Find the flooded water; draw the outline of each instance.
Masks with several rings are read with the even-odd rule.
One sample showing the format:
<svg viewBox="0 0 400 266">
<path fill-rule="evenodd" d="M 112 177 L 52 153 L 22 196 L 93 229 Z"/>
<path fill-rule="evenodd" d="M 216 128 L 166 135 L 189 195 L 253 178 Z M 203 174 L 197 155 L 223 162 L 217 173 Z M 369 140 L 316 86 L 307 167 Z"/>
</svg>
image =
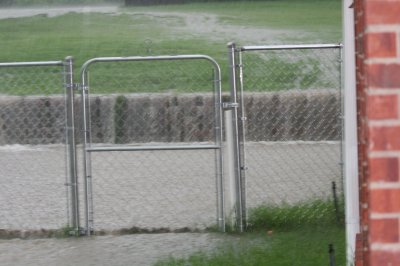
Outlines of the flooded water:
<svg viewBox="0 0 400 266">
<path fill-rule="evenodd" d="M 106 230 L 110 235 L 82 238 L 57 239 L 53 238 L 0 240 L 0 257 L 1 265 L 58 265 L 62 266 L 79 265 L 151 265 L 160 259 L 164 259 L 171 255 L 179 257 L 185 256 L 199 250 L 209 251 L 218 246 L 227 236 L 205 233 L 181 233 L 113 235 L 118 229 L 135 227 L 149 229 L 166 228 L 172 231 L 179 228 L 196 229 L 203 229 L 216 223 L 216 205 L 215 182 L 213 155 L 208 151 L 170 151 L 166 152 L 144 152 L 124 153 L 112 152 L 95 154 L 92 159 L 93 174 L 94 230 Z M 28 236 L 30 230 L 51 229 L 60 229 L 68 223 L 68 198 L 65 175 L 65 147 L 61 145 L 42 145 L 32 146 L 11 145 L 0 147 L 0 200 L 2 204 L 0 208 L 0 227 L 5 233 L 9 230 L 20 230 L 22 235 Z M 251 142 L 246 145 L 247 155 L 247 202 L 250 207 L 264 203 L 295 202 L 318 198 L 326 198 L 331 196 L 331 180 L 340 181 L 340 168 L 338 164 L 340 151 L 338 142 L 289 142 L 283 143 Z M 80 166 L 80 186 L 82 191 L 82 170 Z M 81 210 L 83 210 L 83 194 L 81 194 Z M 225 189 L 229 188 L 226 177 Z M 230 196 L 227 189 L 226 197 Z"/>
<path fill-rule="evenodd" d="M 216 191 L 214 157 L 213 151 L 160 151 L 138 152 L 105 152 L 92 154 L 92 167 L 94 218 L 95 229 L 110 231 L 134 227 L 150 229 L 159 228 L 201 230 L 216 224 Z M 68 208 L 69 196 L 66 185 L 65 147 L 61 145 L 41 145 L 31 146 L 11 145 L 0 147 L 0 200 L 3 204 L 0 208 L 0 229 L 19 230 L 60 229 L 68 223 Z M 340 151 L 338 142 L 291 142 L 282 143 L 254 142 L 247 144 L 247 204 L 251 207 L 266 203 L 278 204 L 283 202 L 292 203 L 321 198 L 331 198 L 331 182 L 335 180 L 340 187 L 341 179 L 339 160 Z M 79 177 L 81 220 L 83 225 L 84 196 L 83 189 L 84 182 L 81 166 L 78 172 Z M 225 176 L 225 188 L 226 200 L 230 197 L 229 178 Z M 84 164 L 79 159 L 79 165 Z"/>
<path fill-rule="evenodd" d="M 171 256 L 182 257 L 187 256 L 195 251 L 210 251 L 221 243 L 226 236 L 215 234 L 192 234 L 186 233 L 176 234 L 170 233 L 168 234 L 149 234 L 114 236 L 103 236 L 84 238 L 52 239 L 46 239 L 24 240 L 19 239 L 9 240 L 0 240 L 0 261 L 2 266 L 38 266 L 46 265 L 69 266 L 79 265 L 86 266 L 120 266 L 133 265 L 142 266 L 151 265 L 160 259 L 165 259 Z"/>
</svg>

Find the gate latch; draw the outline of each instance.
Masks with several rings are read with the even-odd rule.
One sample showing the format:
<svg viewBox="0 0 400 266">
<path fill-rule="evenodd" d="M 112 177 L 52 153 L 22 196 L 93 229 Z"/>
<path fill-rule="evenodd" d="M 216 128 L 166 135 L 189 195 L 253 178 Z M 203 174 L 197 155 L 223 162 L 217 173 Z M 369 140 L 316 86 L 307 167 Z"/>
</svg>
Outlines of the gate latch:
<svg viewBox="0 0 400 266">
<path fill-rule="evenodd" d="M 223 102 L 222 104 L 222 108 L 226 110 L 227 109 L 231 109 L 238 108 L 239 106 L 239 104 L 234 102 Z"/>
</svg>

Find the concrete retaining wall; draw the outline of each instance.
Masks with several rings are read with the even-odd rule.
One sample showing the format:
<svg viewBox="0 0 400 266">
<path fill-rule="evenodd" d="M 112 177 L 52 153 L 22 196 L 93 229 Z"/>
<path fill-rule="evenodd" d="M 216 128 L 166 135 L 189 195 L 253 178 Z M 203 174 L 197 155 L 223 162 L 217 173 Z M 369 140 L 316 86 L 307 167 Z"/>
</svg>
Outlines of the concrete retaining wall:
<svg viewBox="0 0 400 266">
<path fill-rule="evenodd" d="M 212 140 L 214 135 L 212 127 L 213 110 L 214 102 L 212 95 L 204 94 L 184 94 L 180 95 L 160 94 L 147 95 L 142 94 L 121 96 L 91 96 L 91 106 L 92 134 L 93 142 L 110 143 L 145 142 L 153 141 L 157 142 L 204 141 Z M 314 141 L 325 140 L 338 140 L 341 136 L 340 103 L 339 95 L 336 91 L 292 91 L 288 92 L 260 93 L 251 93 L 246 95 L 245 99 L 247 119 L 247 139 L 253 141 L 306 140 Z M 3 96 L 0 100 L 0 144 L 41 144 L 60 143 L 64 142 L 65 122 L 64 98 L 60 96 L 31 96 L 27 97 Z M 76 122 L 79 129 L 82 121 L 81 103 L 77 98 L 76 103 Z"/>
</svg>

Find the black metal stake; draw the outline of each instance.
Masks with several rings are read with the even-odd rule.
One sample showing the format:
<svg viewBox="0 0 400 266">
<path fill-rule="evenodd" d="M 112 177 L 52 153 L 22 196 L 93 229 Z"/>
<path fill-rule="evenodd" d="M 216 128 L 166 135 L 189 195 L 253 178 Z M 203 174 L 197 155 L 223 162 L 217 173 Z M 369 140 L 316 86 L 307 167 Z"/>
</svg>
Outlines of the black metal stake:
<svg viewBox="0 0 400 266">
<path fill-rule="evenodd" d="M 341 224 L 341 220 L 339 206 L 337 194 L 336 188 L 336 184 L 333 180 L 332 185 L 332 189 L 334 202 L 334 206 L 335 210 L 336 220 L 338 224 Z"/>
<path fill-rule="evenodd" d="M 333 266 L 337 265 L 336 264 L 335 261 L 335 251 L 333 245 L 334 244 L 329 244 L 329 256 L 330 264 L 328 265 Z"/>
</svg>

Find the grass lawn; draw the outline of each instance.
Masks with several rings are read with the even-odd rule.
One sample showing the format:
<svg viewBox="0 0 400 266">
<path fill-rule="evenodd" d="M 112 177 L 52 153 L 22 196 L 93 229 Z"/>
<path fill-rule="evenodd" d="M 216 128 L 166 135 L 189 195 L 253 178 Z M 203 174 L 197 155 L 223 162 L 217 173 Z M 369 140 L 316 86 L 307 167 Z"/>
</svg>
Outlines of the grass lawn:
<svg viewBox="0 0 400 266">
<path fill-rule="evenodd" d="M 197 252 L 186 258 L 176 258 L 172 257 L 158 262 L 155 266 L 218 266 L 222 265 L 253 266 L 273 265 L 290 266 L 314 266 L 329 265 L 329 245 L 332 244 L 334 248 L 336 265 L 345 265 L 345 237 L 344 228 L 333 225 L 306 227 L 288 230 L 274 230 L 268 233 L 269 230 L 263 230 L 255 231 L 241 235 L 231 235 L 227 237 L 226 243 L 212 253 Z"/>
<path fill-rule="evenodd" d="M 218 20 L 214 26 L 223 29 L 228 24 L 247 28 L 289 30 L 309 33 L 307 42 L 337 42 L 341 40 L 341 12 L 340 1 L 328 1 L 308 0 L 304 1 L 291 0 L 252 2 L 199 3 L 167 6 L 121 8 L 122 14 L 83 14 L 73 13 L 57 17 L 38 16 L 25 18 L 3 19 L 0 24 L 0 62 L 58 59 L 70 55 L 75 57 L 78 65 L 90 58 L 100 56 L 144 55 L 148 53 L 147 40 L 151 41 L 152 54 L 172 54 L 203 53 L 225 61 L 226 42 L 234 40 L 234 35 L 231 40 L 229 35 L 215 41 L 215 36 L 221 34 L 210 29 L 202 33 L 193 33 L 177 30 L 185 21 L 176 13 L 193 14 L 205 13 L 216 15 Z M 284 35 L 279 38 L 283 43 L 295 39 L 295 36 Z M 241 44 L 255 44 L 246 42 L 241 39 Z M 202 25 L 188 25 L 196 28 Z M 164 12 L 161 14 L 151 14 L 155 12 Z M 123 14 L 126 12 L 133 12 L 133 14 Z M 297 42 L 304 41 L 301 37 Z"/>
<path fill-rule="evenodd" d="M 72 13 L 54 17 L 43 15 L 21 18 L 2 19 L 0 25 L 0 62 L 27 61 L 60 60 L 69 55 L 75 58 L 75 71 L 77 75 L 81 65 L 90 58 L 108 56 L 198 54 L 206 54 L 216 59 L 221 65 L 223 76 L 223 86 L 227 88 L 227 52 L 226 43 L 233 40 L 242 45 L 281 43 L 316 43 L 339 42 L 341 38 L 341 3 L 337 0 L 280 0 L 280 1 L 197 3 L 177 5 L 120 8 L 118 12 L 109 14 L 93 13 L 86 14 Z M 154 85 L 152 91 L 174 90 L 179 91 L 204 91 L 204 89 L 195 85 L 186 86 L 193 77 L 178 77 L 186 67 L 180 67 L 174 72 L 165 73 L 165 65 L 144 64 L 139 67 L 140 71 L 135 70 L 134 63 L 121 66 L 115 66 L 111 75 L 108 67 L 100 68 L 93 72 L 93 80 L 97 80 L 98 85 L 93 84 L 98 93 L 117 92 L 142 92 L 148 90 L 148 86 L 131 85 L 128 76 L 133 80 L 140 80 L 145 72 L 150 74 L 149 80 L 159 84 L 169 79 L 181 80 L 180 85 L 176 80 L 164 87 L 157 88 Z M 212 79 L 209 66 L 195 74 L 208 81 Z M 0 75 L 1 84 L 6 84 L 10 81 L 4 80 L 5 75 Z M 13 89 L 2 88 L 2 93 L 12 93 Z M 30 94 L 18 85 L 25 92 L 13 94 Z M 116 79 L 118 82 L 109 82 Z M 21 84 L 24 82 L 21 76 Z"/>
<path fill-rule="evenodd" d="M 244 234 L 229 234 L 220 248 L 211 253 L 196 252 L 186 258 L 178 258 L 172 257 L 168 259 L 159 261 L 155 266 L 216 266 L 220 265 L 255 266 L 271 265 L 294 266 L 314 266 L 329 265 L 329 244 L 333 245 L 335 265 L 345 265 L 345 230 L 343 224 L 343 204 L 339 203 L 337 213 L 332 201 L 314 201 L 290 206 L 260 206 L 249 211 L 249 222 L 252 227 Z"/>
</svg>

